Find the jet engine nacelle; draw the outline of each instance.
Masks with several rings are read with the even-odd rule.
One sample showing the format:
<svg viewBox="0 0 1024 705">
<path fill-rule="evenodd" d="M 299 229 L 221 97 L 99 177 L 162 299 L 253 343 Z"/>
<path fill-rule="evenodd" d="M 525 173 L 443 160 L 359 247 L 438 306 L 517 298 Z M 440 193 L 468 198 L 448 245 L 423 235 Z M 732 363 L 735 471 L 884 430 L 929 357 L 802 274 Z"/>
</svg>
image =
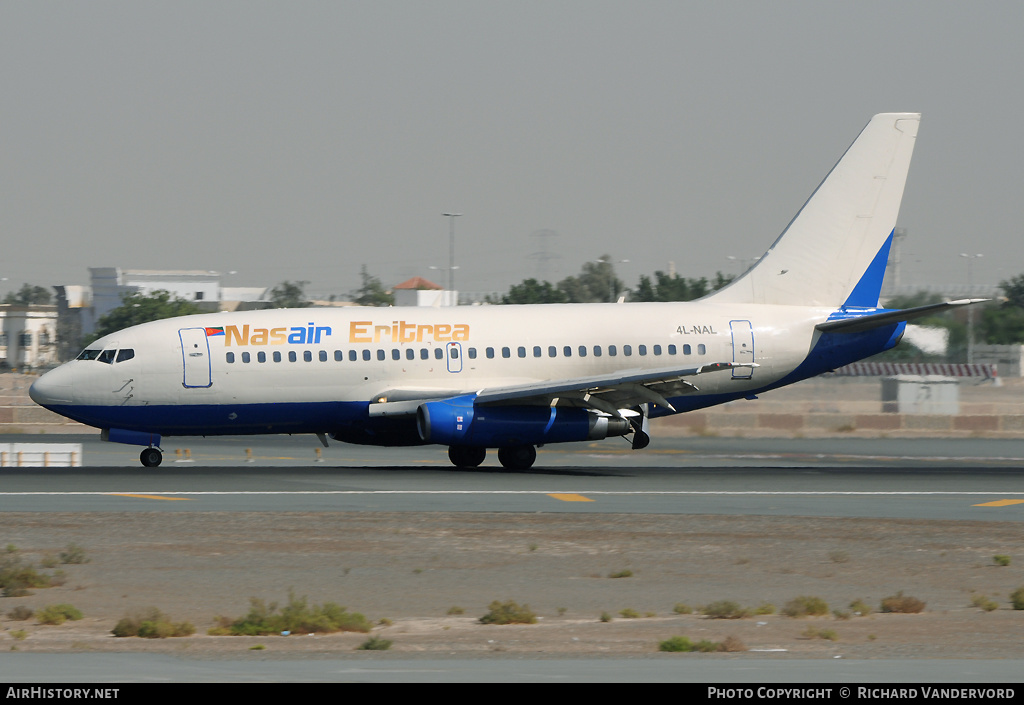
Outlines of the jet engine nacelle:
<svg viewBox="0 0 1024 705">
<path fill-rule="evenodd" d="M 622 436 L 632 431 L 629 422 L 623 419 L 596 415 L 583 409 L 542 406 L 474 406 L 472 396 L 423 403 L 417 409 L 417 429 L 421 438 L 426 442 L 452 446 L 505 447 L 575 441 L 600 440 L 610 436 Z"/>
</svg>

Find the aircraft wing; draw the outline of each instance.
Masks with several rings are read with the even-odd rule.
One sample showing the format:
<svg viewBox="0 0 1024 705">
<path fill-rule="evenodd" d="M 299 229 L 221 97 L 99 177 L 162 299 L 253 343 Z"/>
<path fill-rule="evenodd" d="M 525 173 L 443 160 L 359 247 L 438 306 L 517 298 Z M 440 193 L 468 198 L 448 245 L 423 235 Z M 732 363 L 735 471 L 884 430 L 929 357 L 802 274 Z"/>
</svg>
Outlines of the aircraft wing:
<svg viewBox="0 0 1024 705">
<path fill-rule="evenodd" d="M 619 410 L 645 403 L 654 403 L 675 411 L 666 398 L 697 391 L 698 387 L 686 379 L 708 373 L 742 367 L 758 367 L 757 363 L 719 362 L 686 368 L 667 368 L 651 370 L 627 370 L 605 375 L 563 380 L 551 380 L 477 390 L 474 400 L 475 405 L 521 404 L 526 405 L 549 405 L 557 400 L 560 404 L 593 408 L 619 417 Z M 439 398 L 438 394 L 425 395 L 417 399 L 409 399 L 407 393 L 395 389 L 398 396 L 405 396 L 405 400 L 370 403 L 369 416 L 394 416 L 414 414 L 421 403 Z M 388 394 L 388 399 L 394 398 L 393 392 Z"/>
<path fill-rule="evenodd" d="M 839 317 L 817 325 L 817 329 L 823 332 L 834 332 L 853 333 L 895 323 L 907 321 L 941 312 L 953 308 L 985 302 L 990 299 L 964 299 L 899 310 L 885 310 L 874 313 L 858 314 L 851 312 L 846 312 Z"/>
</svg>

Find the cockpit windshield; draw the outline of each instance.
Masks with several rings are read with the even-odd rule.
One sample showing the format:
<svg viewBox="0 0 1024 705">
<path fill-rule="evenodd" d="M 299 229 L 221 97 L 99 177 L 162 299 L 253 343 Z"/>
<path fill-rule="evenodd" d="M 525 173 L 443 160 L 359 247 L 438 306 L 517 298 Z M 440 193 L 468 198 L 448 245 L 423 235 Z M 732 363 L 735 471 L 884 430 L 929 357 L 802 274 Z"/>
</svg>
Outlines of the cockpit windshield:
<svg viewBox="0 0 1024 705">
<path fill-rule="evenodd" d="M 79 360 L 96 360 L 107 364 L 120 363 L 134 358 L 134 350 L 129 348 L 127 349 L 107 349 L 103 350 L 95 349 L 86 349 L 82 351 L 76 359 Z"/>
</svg>

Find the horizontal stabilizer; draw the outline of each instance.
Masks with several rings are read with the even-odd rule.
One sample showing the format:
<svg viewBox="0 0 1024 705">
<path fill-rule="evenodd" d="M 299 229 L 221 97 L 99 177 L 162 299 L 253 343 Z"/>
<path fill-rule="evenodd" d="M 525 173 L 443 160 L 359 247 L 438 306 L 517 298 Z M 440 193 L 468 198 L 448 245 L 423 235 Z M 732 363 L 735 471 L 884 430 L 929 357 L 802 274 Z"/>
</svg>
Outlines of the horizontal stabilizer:
<svg viewBox="0 0 1024 705">
<path fill-rule="evenodd" d="M 816 325 L 817 329 L 823 332 L 838 332 L 849 333 L 858 332 L 886 325 L 907 321 L 945 311 L 950 309 L 989 301 L 989 299 L 964 299 L 899 310 L 888 310 L 858 315 L 848 310 L 838 315 L 845 316 Z"/>
</svg>

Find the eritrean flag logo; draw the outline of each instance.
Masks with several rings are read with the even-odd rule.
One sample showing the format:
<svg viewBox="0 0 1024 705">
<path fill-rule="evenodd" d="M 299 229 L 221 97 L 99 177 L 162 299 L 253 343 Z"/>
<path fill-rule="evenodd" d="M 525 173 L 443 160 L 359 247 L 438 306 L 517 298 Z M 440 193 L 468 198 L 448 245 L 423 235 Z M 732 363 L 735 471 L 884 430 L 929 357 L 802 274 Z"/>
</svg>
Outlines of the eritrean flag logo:
<svg viewBox="0 0 1024 705">
<path fill-rule="evenodd" d="M 223 327 L 206 327 L 205 330 L 207 337 L 217 336 L 221 336 L 225 335 L 225 331 Z"/>
</svg>

